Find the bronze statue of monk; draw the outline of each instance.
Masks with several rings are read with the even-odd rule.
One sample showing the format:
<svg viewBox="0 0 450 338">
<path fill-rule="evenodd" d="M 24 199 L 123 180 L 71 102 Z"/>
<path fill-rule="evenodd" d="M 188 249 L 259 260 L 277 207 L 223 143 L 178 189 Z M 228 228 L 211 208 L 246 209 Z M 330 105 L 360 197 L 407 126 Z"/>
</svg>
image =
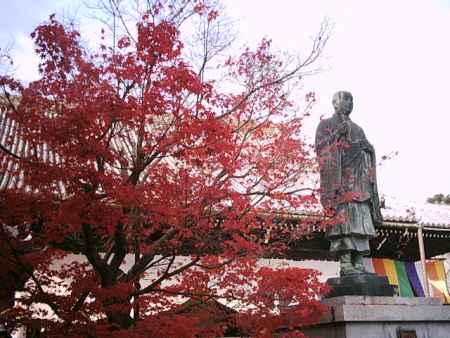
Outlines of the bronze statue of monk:
<svg viewBox="0 0 450 338">
<path fill-rule="evenodd" d="M 321 120 L 317 128 L 315 145 L 320 168 L 321 203 L 326 210 L 331 211 L 335 218 L 336 223 L 327 232 L 327 236 L 330 241 L 330 251 L 335 252 L 340 259 L 340 275 L 346 275 L 366 272 L 363 263 L 363 256 L 370 254 L 369 240 L 376 235 L 375 226 L 382 223 L 376 179 L 376 165 L 375 152 L 373 147 L 366 138 L 362 128 L 349 119 L 353 108 L 353 98 L 350 92 L 340 91 L 335 94 L 332 101 L 335 111 L 334 115 L 330 118 Z"/>
</svg>

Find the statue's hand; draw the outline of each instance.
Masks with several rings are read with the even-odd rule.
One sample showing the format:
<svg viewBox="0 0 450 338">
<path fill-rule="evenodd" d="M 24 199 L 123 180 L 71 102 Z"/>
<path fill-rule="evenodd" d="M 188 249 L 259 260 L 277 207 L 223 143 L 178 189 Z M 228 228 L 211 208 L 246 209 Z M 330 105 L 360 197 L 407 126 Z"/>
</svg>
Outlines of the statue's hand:
<svg viewBox="0 0 450 338">
<path fill-rule="evenodd" d="M 338 134 L 342 136 L 347 134 L 349 129 L 349 124 L 348 120 L 346 120 L 338 125 L 338 130 L 337 128 Z"/>
</svg>

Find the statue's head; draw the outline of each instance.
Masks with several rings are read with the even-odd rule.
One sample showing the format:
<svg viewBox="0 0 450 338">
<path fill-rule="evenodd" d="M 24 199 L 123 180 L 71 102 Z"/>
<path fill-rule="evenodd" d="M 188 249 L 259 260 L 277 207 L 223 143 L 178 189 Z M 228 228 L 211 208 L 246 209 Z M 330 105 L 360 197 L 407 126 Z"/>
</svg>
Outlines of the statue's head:
<svg viewBox="0 0 450 338">
<path fill-rule="evenodd" d="M 343 114 L 348 116 L 352 112 L 353 106 L 353 98 L 351 93 L 346 91 L 338 91 L 340 92 L 336 92 L 333 96 L 332 103 L 334 107 L 336 113 L 338 113 Z"/>
</svg>

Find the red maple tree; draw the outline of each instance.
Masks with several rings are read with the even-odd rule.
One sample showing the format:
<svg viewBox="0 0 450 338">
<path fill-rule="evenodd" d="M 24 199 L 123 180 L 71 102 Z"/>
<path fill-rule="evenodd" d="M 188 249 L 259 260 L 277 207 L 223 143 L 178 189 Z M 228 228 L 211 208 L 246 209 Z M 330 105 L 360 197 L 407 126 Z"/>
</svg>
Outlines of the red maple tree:
<svg viewBox="0 0 450 338">
<path fill-rule="evenodd" d="M 313 168 L 309 149 L 300 136 L 303 114 L 293 113 L 289 93 L 290 87 L 317 58 L 326 40 L 326 29 L 320 32 L 308 57 L 296 65 L 287 63 L 271 50 L 270 40 L 263 40 L 255 50 L 246 49 L 237 57 L 228 59 L 221 67 L 232 81 L 206 80 L 205 67 L 214 51 L 206 38 L 199 69 L 184 56 L 179 23 L 192 16 L 203 19 L 205 37 L 218 19 L 219 12 L 200 1 L 180 1 L 176 7 L 171 1 L 155 3 L 141 16 L 134 33 L 124 33 L 111 48 L 103 44 L 94 52 L 84 46 L 77 31 L 60 23 L 52 16 L 32 33 L 40 63 L 38 80 L 25 84 L 9 76 L 0 77 L 3 138 L 0 152 L 3 177 L 7 182 L 0 192 L 0 253 L 3 320 L 7 326 L 26 326 L 47 337 L 172 337 L 219 336 L 234 331 L 246 335 L 271 337 L 275 331 L 283 328 L 287 331 L 318 320 L 323 310 L 317 298 L 325 289 L 314 270 L 288 268 L 275 270 L 261 265 L 257 260 L 267 251 L 261 231 L 270 226 L 270 214 L 304 206 L 314 197 L 300 192 L 299 185 Z"/>
</svg>

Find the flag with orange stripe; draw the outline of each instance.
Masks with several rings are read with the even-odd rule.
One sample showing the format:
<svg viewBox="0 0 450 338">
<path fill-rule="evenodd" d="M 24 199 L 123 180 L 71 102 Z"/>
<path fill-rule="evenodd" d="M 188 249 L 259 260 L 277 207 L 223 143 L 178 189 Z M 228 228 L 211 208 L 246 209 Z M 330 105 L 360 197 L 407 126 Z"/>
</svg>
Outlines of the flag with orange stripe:
<svg viewBox="0 0 450 338">
<path fill-rule="evenodd" d="M 374 269 L 375 273 L 380 276 L 386 276 L 386 273 L 383 262 L 383 259 L 378 258 L 374 258 L 373 257 L 372 262 Z"/>
<path fill-rule="evenodd" d="M 431 260 L 426 262 L 426 269 L 428 277 L 429 282 L 431 287 L 432 296 L 438 298 L 442 299 L 446 303 L 450 303 L 450 297 L 447 285 L 446 275 L 442 261 L 433 261 Z"/>
</svg>

